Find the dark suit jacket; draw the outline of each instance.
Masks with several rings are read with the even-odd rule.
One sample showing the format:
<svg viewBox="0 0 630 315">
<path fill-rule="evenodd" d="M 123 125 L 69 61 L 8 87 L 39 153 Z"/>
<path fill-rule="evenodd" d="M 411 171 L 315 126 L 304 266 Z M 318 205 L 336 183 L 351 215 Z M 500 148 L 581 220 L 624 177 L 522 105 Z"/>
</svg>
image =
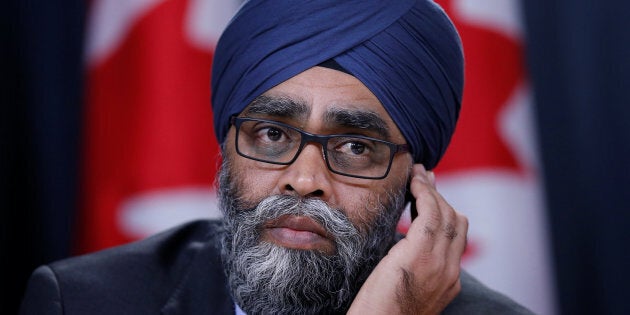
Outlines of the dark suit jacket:
<svg viewBox="0 0 630 315">
<path fill-rule="evenodd" d="M 226 280 L 220 261 L 219 223 L 215 221 L 195 221 L 140 241 L 87 255 L 71 258 L 40 267 L 33 272 L 22 305 L 21 314 L 220 314 L 234 314 L 234 304 L 226 287 Z M 463 271 L 462 276 L 462 291 L 446 310 L 444 314 L 529 314 L 529 312 L 504 296 L 489 289 Z"/>
</svg>

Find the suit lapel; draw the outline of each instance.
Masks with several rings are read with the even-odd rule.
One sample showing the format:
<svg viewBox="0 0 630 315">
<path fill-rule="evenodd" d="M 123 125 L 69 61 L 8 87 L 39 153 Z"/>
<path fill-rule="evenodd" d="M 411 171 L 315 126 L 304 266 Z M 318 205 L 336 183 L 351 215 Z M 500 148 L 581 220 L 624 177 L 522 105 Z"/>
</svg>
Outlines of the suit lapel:
<svg viewBox="0 0 630 315">
<path fill-rule="evenodd" d="M 187 314 L 223 314 L 230 315 L 235 314 L 234 304 L 228 292 L 226 278 L 224 274 L 221 262 L 218 233 L 212 232 L 216 235 L 211 236 L 207 242 L 201 243 L 199 245 L 198 251 L 191 260 L 181 279 L 167 302 L 162 309 L 162 314 L 166 315 Z"/>
</svg>

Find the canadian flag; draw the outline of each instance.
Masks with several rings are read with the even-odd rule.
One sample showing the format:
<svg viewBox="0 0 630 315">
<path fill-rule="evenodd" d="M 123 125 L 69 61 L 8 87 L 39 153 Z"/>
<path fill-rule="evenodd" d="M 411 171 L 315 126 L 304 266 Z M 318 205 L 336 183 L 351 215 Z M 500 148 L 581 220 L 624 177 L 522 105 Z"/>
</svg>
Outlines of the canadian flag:
<svg viewBox="0 0 630 315">
<path fill-rule="evenodd" d="M 438 0 L 454 21 L 462 39 L 465 56 L 465 86 L 461 116 L 451 145 L 436 171 L 438 189 L 453 206 L 469 218 L 469 247 L 463 261 L 463 267 L 491 287 L 508 295 L 539 314 L 555 314 L 555 305 L 548 238 L 549 234 L 542 199 L 543 189 L 540 178 L 532 108 L 532 99 L 524 64 L 524 48 L 519 0 Z"/>
<path fill-rule="evenodd" d="M 84 135 L 82 210 L 79 214 L 78 252 L 92 251 L 138 239 L 194 218 L 219 216 L 213 185 L 215 173 L 220 162 L 217 144 L 213 132 L 210 102 L 210 69 L 214 46 L 222 30 L 237 9 L 238 2 L 230 0 L 94 0 L 91 4 L 87 22 L 86 47 L 87 78 Z"/>
<path fill-rule="evenodd" d="M 211 123 L 210 96 L 210 70 L 213 48 L 224 26 L 237 8 L 237 0 L 93 0 L 90 8 L 86 38 L 87 85 L 85 118 L 82 210 L 79 214 L 78 252 L 88 252 L 138 239 L 194 218 L 219 216 L 212 184 L 220 161 Z M 553 314 L 555 309 L 542 195 L 531 111 L 531 96 L 523 63 L 523 47 L 518 0 L 438 0 L 454 21 L 462 37 L 466 59 L 466 83 L 462 113 L 452 144 L 436 171 L 438 188 L 454 207 L 467 215 L 470 220 L 469 246 L 463 264 L 465 268 L 490 286 L 508 295 L 540 314 Z M 408 216 L 401 221 L 401 230 L 410 223 Z"/>
</svg>

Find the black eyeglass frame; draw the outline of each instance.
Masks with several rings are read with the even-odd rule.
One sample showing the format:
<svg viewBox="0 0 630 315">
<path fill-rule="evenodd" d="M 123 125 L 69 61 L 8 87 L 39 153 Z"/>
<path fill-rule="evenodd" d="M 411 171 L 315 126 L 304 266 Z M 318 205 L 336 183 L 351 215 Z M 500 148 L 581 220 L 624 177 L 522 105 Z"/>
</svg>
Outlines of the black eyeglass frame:
<svg viewBox="0 0 630 315">
<path fill-rule="evenodd" d="M 398 144 L 375 138 L 360 135 L 346 134 L 319 135 L 310 133 L 295 127 L 278 121 L 262 119 L 256 118 L 231 116 L 230 123 L 236 127 L 235 145 L 237 153 L 242 156 L 249 159 L 261 162 L 279 165 L 290 165 L 295 161 L 307 143 L 317 143 L 321 145 L 325 161 L 328 168 L 332 173 L 355 178 L 379 180 L 385 178 L 390 172 L 394 156 L 399 153 L 409 152 L 409 146 L 406 144 Z M 390 149 L 390 155 L 388 165 L 384 175 L 380 176 L 366 176 L 349 174 L 338 171 L 332 168 L 329 161 L 327 144 L 329 139 L 337 137 L 349 137 L 378 142 L 387 145 Z M 287 162 L 281 162 L 265 160 L 247 155 L 240 151 L 238 143 L 240 127 L 244 121 L 253 121 L 276 124 L 283 127 L 293 130 L 299 133 L 301 137 L 301 142 L 293 158 Z"/>
</svg>

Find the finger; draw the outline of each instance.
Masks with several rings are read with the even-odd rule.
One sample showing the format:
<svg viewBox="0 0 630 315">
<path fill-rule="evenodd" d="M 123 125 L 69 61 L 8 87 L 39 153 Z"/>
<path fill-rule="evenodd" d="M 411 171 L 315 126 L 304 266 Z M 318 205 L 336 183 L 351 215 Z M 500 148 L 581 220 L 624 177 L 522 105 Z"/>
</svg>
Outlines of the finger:
<svg viewBox="0 0 630 315">
<path fill-rule="evenodd" d="M 435 197 L 442 216 L 442 220 L 443 224 L 441 233 L 443 238 L 437 240 L 437 246 L 453 247 L 455 253 L 462 254 L 465 248 L 468 229 L 468 219 L 462 214 L 456 211 L 438 192 Z"/>
<path fill-rule="evenodd" d="M 466 239 L 468 228 L 468 221 L 466 217 L 459 213 L 447 203 L 445 199 L 439 194 L 435 188 L 435 179 L 433 172 L 427 171 L 420 165 L 414 167 L 414 177 L 411 184 L 411 190 L 416 198 L 416 204 L 421 214 L 412 224 L 409 229 L 408 238 L 414 240 L 411 242 L 421 248 L 423 252 L 433 251 L 438 255 L 442 255 L 441 260 L 449 265 L 455 265 L 458 269 L 461 258 L 466 246 Z"/>
<path fill-rule="evenodd" d="M 439 209 L 438 201 L 432 190 L 430 182 L 426 172 L 422 166 L 418 168 L 414 167 L 414 175 L 411 180 L 410 189 L 415 199 L 416 206 L 418 210 L 418 217 L 412 221 L 407 234 L 407 238 L 411 240 L 413 244 L 424 248 L 423 251 L 429 251 L 433 249 L 435 239 L 439 232 L 442 224 L 442 216 Z"/>
<path fill-rule="evenodd" d="M 467 217 L 460 213 L 456 212 L 457 222 L 456 228 L 457 234 L 453 240 L 452 239 L 452 244 L 453 250 L 449 252 L 449 259 L 455 259 L 460 261 L 463 254 L 466 248 L 467 244 L 467 235 L 469 223 Z"/>
<path fill-rule="evenodd" d="M 419 231 L 441 243 L 452 241 L 459 235 L 460 231 L 458 224 L 457 213 L 435 189 L 435 178 L 433 172 L 427 172 L 420 164 L 414 167 L 414 176 L 411 181 L 410 189 L 415 198 L 416 206 L 418 208 L 419 216 L 410 226 L 410 232 Z"/>
</svg>

